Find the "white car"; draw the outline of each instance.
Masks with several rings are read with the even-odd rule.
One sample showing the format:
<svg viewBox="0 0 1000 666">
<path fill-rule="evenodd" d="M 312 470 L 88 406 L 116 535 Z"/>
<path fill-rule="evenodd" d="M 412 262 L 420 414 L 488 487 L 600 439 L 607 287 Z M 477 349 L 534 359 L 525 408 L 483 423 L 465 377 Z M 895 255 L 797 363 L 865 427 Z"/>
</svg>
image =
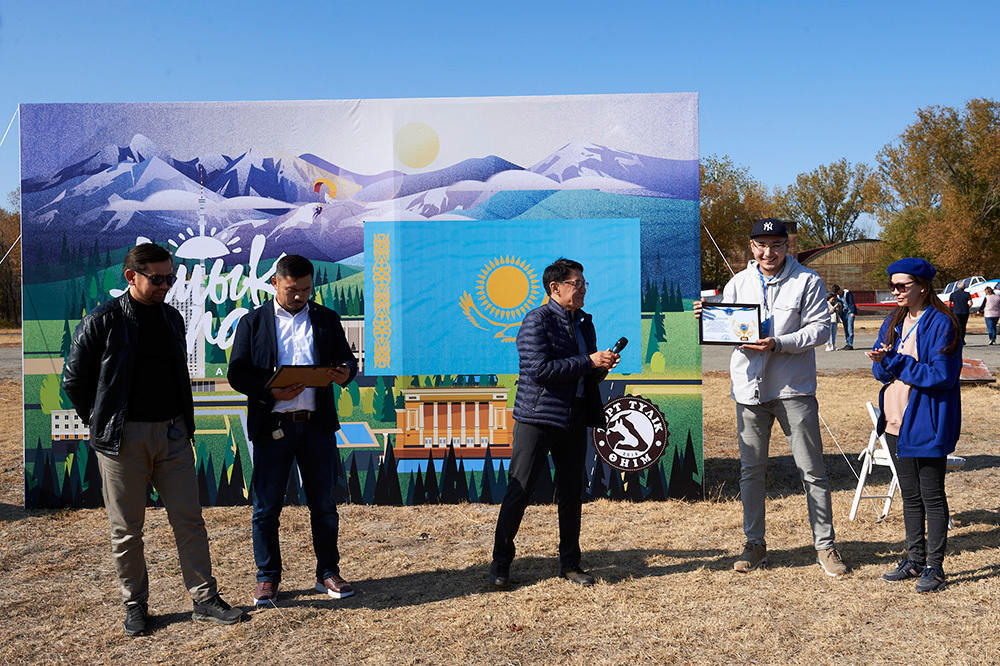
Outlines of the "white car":
<svg viewBox="0 0 1000 666">
<path fill-rule="evenodd" d="M 971 305 L 972 310 L 981 309 L 984 300 L 986 287 L 991 287 L 996 292 L 1000 293 L 1000 279 L 987 280 L 982 276 L 972 276 L 948 284 L 939 294 L 940 299 L 949 304 L 952 293 L 961 285 L 971 297 Z"/>
</svg>

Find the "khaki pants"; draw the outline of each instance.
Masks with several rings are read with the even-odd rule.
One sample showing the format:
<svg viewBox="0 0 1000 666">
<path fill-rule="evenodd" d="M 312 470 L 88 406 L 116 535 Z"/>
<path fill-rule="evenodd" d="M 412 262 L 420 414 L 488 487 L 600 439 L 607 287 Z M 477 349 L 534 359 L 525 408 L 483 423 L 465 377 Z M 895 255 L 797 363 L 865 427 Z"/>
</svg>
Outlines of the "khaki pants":
<svg viewBox="0 0 1000 666">
<path fill-rule="evenodd" d="M 831 495 L 823 455 L 818 413 L 818 402 L 814 396 L 801 396 L 774 400 L 760 405 L 744 405 L 737 403 L 737 421 L 741 468 L 740 490 L 744 513 L 744 530 L 748 543 L 765 544 L 765 526 L 766 472 L 769 454 L 769 444 L 773 422 L 777 420 L 788 441 L 805 490 L 809 518 L 816 550 L 825 550 L 835 546 Z"/>
<path fill-rule="evenodd" d="M 193 452 L 182 419 L 177 421 L 182 437 L 170 439 L 167 432 L 171 422 L 125 422 L 121 448 L 117 457 L 98 452 L 97 459 L 101 475 L 104 501 L 111 527 L 112 557 L 125 603 L 146 603 L 148 596 L 148 576 L 144 555 L 143 532 L 147 486 L 151 482 L 162 498 L 174 534 L 185 585 L 194 601 L 202 602 L 216 595 L 216 582 L 212 575 L 207 534 L 201 512 Z"/>
</svg>

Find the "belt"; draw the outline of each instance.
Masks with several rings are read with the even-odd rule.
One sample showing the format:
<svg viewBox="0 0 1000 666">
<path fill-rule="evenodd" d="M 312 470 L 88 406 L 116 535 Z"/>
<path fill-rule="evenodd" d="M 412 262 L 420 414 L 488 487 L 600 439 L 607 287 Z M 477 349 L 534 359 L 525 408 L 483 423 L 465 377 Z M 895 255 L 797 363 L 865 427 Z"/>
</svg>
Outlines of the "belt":
<svg viewBox="0 0 1000 666">
<path fill-rule="evenodd" d="M 296 410 L 298 411 L 282 412 L 276 412 L 278 417 L 294 423 L 299 423 L 308 421 L 313 416 L 313 411 L 309 410 Z"/>
</svg>

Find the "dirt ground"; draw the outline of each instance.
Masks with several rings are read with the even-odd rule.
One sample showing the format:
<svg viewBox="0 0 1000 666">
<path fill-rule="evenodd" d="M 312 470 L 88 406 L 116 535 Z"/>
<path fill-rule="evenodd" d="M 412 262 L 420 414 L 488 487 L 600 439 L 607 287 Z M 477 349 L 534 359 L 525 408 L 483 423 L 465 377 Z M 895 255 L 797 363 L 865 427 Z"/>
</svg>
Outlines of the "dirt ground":
<svg viewBox="0 0 1000 666">
<path fill-rule="evenodd" d="M 341 507 L 342 572 L 358 588 L 358 595 L 338 602 L 312 592 L 312 559 L 307 509 L 289 506 L 283 513 L 282 544 L 286 570 L 278 609 L 250 611 L 249 620 L 231 628 L 192 622 L 165 512 L 149 509 L 145 534 L 155 632 L 132 639 L 122 634 L 123 613 L 109 555 L 108 528 L 103 510 L 23 511 L 19 383 L 0 383 L 0 662 L 61 662 L 486 663 L 778 662 L 807 663 L 989 663 L 1000 654 L 998 615 L 1000 604 L 1000 446 L 1000 390 L 994 386 L 963 387 L 964 426 L 958 453 L 968 459 L 964 469 L 948 476 L 948 493 L 954 520 L 945 565 L 950 584 L 943 592 L 918 596 L 911 583 L 884 584 L 878 577 L 898 562 L 904 534 L 898 497 L 887 520 L 879 523 L 873 506 L 863 503 L 856 522 L 846 520 L 856 480 L 836 444 L 846 449 L 854 465 L 871 429 L 862 404 L 875 396 L 876 383 L 863 372 L 820 377 L 820 408 L 833 433 L 825 433 L 839 547 L 854 571 L 844 579 L 828 579 L 815 563 L 801 487 L 784 438 L 775 433 L 769 479 L 768 533 L 771 567 L 745 575 L 732 572 L 732 558 L 743 545 L 732 405 L 725 373 L 708 373 L 704 386 L 707 501 L 630 504 L 601 501 L 584 506 L 582 545 L 585 563 L 599 583 L 585 590 L 557 578 L 555 507 L 529 507 L 519 537 L 513 590 L 494 593 L 485 583 L 497 506 Z M 248 507 L 205 509 L 215 569 L 223 596 L 236 605 L 250 606 L 254 574 Z"/>
</svg>

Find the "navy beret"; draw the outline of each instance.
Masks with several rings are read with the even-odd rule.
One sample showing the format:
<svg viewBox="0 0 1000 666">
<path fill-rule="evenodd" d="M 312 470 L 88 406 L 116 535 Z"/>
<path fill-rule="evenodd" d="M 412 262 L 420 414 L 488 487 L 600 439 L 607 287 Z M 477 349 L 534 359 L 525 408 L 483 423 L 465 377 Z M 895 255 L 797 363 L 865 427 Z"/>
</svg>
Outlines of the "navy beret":
<svg viewBox="0 0 1000 666">
<path fill-rule="evenodd" d="M 910 275 L 924 279 L 928 281 L 932 280 L 936 273 L 936 269 L 931 264 L 925 260 L 920 258 L 908 257 L 894 262 L 888 266 L 887 271 L 889 276 L 897 273 L 901 273 Z"/>
<path fill-rule="evenodd" d="M 779 236 L 787 238 L 788 234 L 785 223 L 778 219 L 774 218 L 765 218 L 754 223 L 750 236 L 751 238 L 755 238 L 759 236 Z"/>
</svg>

